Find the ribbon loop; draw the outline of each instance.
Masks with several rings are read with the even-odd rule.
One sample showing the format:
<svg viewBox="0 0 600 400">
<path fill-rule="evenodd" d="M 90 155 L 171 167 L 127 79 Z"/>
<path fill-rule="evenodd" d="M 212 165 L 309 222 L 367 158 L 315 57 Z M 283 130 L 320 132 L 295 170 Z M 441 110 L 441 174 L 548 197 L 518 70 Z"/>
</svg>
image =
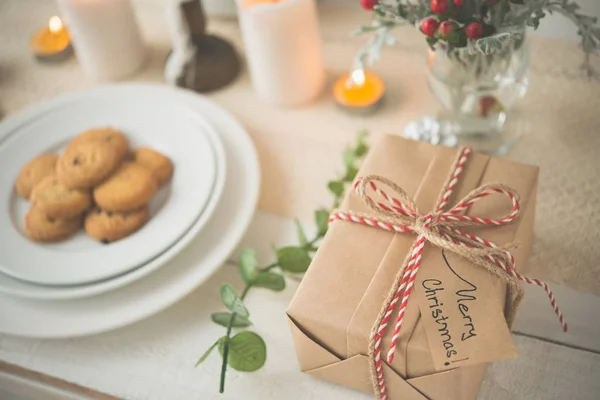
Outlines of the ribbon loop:
<svg viewBox="0 0 600 400">
<path fill-rule="evenodd" d="M 358 178 L 354 185 L 355 190 L 368 207 L 379 214 L 392 217 L 398 218 L 402 216 L 409 218 L 416 218 L 420 213 L 412 198 L 398 185 L 394 182 L 384 177 L 375 175 L 371 175 L 364 178 Z M 368 187 L 381 197 L 386 202 L 375 202 L 366 192 Z M 376 181 L 387 186 L 394 191 L 397 197 L 388 196 L 388 194 L 377 186 Z"/>
<path fill-rule="evenodd" d="M 441 215 L 440 219 L 446 222 L 445 225 L 450 226 L 463 227 L 477 225 L 504 225 L 510 223 L 517 217 L 520 210 L 519 197 L 518 193 L 513 189 L 506 185 L 491 183 L 475 189 L 457 203 L 457 205 Z M 504 216 L 496 219 L 482 217 L 461 215 L 461 213 L 475 203 L 493 194 L 499 194 L 510 200 L 512 208 L 510 212 Z"/>
<path fill-rule="evenodd" d="M 353 186 L 360 199 L 376 214 L 373 216 L 336 210 L 330 215 L 330 221 L 341 220 L 357 223 L 397 233 L 413 233 L 417 235 L 417 239 L 403 265 L 386 303 L 383 307 L 373 332 L 369 355 L 372 360 L 373 381 L 380 398 L 386 400 L 387 398 L 382 366 L 381 347 L 383 336 L 394 310 L 398 307 L 396 322 L 386 360 L 392 363 L 408 300 L 411 294 L 415 278 L 420 266 L 424 246 L 427 241 L 444 250 L 452 251 L 484 269 L 506 282 L 509 286 L 512 302 L 506 314 L 507 322 L 511 326 L 515 310 L 524 293 L 519 281 L 540 286 L 545 290 L 564 330 L 567 331 L 567 325 L 552 293 L 547 285 L 541 281 L 522 276 L 516 270 L 514 258 L 509 250 L 517 244 L 510 243 L 500 246 L 480 237 L 457 228 L 482 225 L 491 226 L 502 226 L 515 220 L 520 210 L 518 193 L 514 189 L 502 184 L 487 184 L 473 190 L 448 211 L 444 211 L 471 152 L 471 148 L 462 148 L 458 155 L 434 213 L 422 214 L 413 199 L 396 183 L 384 177 L 372 175 L 357 179 Z M 499 218 L 492 218 L 464 215 L 464 211 L 477 202 L 493 194 L 499 194 L 510 200 L 512 208 L 510 212 Z M 392 197 L 382 189 L 383 184 L 393 191 Z M 376 201 L 367 192 L 369 189 L 378 196 Z"/>
</svg>

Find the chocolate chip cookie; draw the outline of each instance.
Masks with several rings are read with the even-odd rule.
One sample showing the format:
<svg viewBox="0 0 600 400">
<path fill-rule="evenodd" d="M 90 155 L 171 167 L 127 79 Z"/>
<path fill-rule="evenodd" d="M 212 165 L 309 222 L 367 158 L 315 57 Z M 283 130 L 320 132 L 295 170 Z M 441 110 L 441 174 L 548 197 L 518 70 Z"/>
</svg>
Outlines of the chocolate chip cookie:
<svg viewBox="0 0 600 400">
<path fill-rule="evenodd" d="M 16 183 L 16 190 L 20 197 L 28 200 L 34 187 L 44 178 L 55 173 L 57 161 L 58 161 L 58 155 L 52 154 L 41 154 L 30 161 L 24 166 L 22 168 L 18 176 Z"/>
<path fill-rule="evenodd" d="M 81 143 L 92 141 L 101 142 L 107 144 L 114 149 L 118 157 L 122 158 L 126 156 L 129 150 L 129 143 L 124 134 L 116 129 L 106 127 L 104 128 L 97 128 L 88 130 L 73 138 L 69 144 L 69 146 L 75 146 Z"/>
<path fill-rule="evenodd" d="M 120 212 L 135 210 L 147 205 L 158 189 L 158 183 L 150 171 L 138 163 L 124 162 L 113 175 L 94 189 L 93 194 L 96 204 L 102 209 L 107 211 Z"/>
<path fill-rule="evenodd" d="M 118 212 L 104 211 L 98 208 L 93 209 L 87 216 L 84 223 L 85 229 L 89 236 L 100 242 L 107 244 L 124 238 L 130 235 L 139 229 L 148 221 L 149 217 L 148 207 L 143 207 L 137 210 L 126 212 Z"/>
<path fill-rule="evenodd" d="M 31 197 L 32 206 L 37 208 L 45 213 L 48 217 L 55 218 L 71 218 L 79 216 L 89 209 L 92 205 L 92 197 L 91 190 L 70 189 L 60 182 L 56 175 L 52 175 L 45 178 L 37 184 L 32 192 Z"/>
<path fill-rule="evenodd" d="M 82 222 L 81 216 L 73 218 L 60 219 L 56 218 L 48 217 L 45 212 L 36 207 L 31 207 L 25 218 L 25 233 L 32 240 L 40 242 L 55 242 L 63 240 L 73 235 L 81 228 Z"/>
<path fill-rule="evenodd" d="M 161 185 L 169 180 L 173 173 L 173 165 L 169 158 L 162 154 L 150 148 L 136 148 L 130 155 L 130 159 L 149 169 L 157 180 L 160 186 Z"/>
<path fill-rule="evenodd" d="M 84 141 L 73 145 L 69 145 L 65 151 L 60 157 L 57 164 L 57 175 L 59 180 L 69 189 L 85 189 L 90 188 L 100 183 L 113 173 L 118 167 L 122 158 L 110 145 L 99 141 Z"/>
</svg>

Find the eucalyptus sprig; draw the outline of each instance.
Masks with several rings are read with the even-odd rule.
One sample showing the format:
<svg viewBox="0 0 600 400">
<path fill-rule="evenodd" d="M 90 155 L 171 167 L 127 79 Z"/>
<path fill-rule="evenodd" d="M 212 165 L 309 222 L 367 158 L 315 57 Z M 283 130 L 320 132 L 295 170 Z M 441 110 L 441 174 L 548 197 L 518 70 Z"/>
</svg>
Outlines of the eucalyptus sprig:
<svg viewBox="0 0 600 400">
<path fill-rule="evenodd" d="M 224 393 L 226 373 L 228 366 L 238 371 L 251 372 L 260 369 L 266 361 L 266 344 L 259 334 L 245 329 L 252 325 L 250 313 L 243 302 L 251 289 L 262 288 L 278 292 L 286 288 L 286 274 L 301 274 L 307 271 L 320 242 L 327 232 L 330 212 L 339 206 L 348 185 L 354 181 L 358 170 L 358 164 L 368 152 L 366 141 L 366 132 L 362 131 L 358 135 L 356 144 L 344 151 L 343 156 L 345 172 L 339 179 L 328 182 L 328 188 L 333 197 L 332 209 L 320 208 L 313 213 L 317 230 L 313 238 L 309 240 L 302 225 L 296 220 L 298 244 L 274 249 L 276 261 L 260 268 L 255 249 L 246 249 L 241 252 L 238 262 L 240 274 L 245 286 L 240 294 L 229 284 L 223 284 L 220 289 L 221 300 L 228 311 L 222 311 L 211 314 L 212 321 L 226 329 L 226 333 L 214 342 L 196 363 L 196 367 L 207 359 L 213 350 L 217 347 L 222 359 L 219 393 Z M 234 329 L 241 331 L 232 336 Z"/>
</svg>

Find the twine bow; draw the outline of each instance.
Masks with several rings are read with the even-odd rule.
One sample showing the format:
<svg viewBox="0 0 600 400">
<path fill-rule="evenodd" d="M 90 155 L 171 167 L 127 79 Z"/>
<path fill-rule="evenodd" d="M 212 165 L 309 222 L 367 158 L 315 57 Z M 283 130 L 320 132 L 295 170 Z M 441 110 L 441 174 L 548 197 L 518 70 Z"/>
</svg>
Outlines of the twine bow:
<svg viewBox="0 0 600 400">
<path fill-rule="evenodd" d="M 388 363 L 392 363 L 407 305 L 421 261 L 424 246 L 428 242 L 438 247 L 455 253 L 467 259 L 472 263 L 485 269 L 509 285 L 509 295 L 512 300 L 505 311 L 507 322 L 511 327 L 516 309 L 524 294 L 520 281 L 541 286 L 545 291 L 564 331 L 568 329 L 565 320 L 548 285 L 541 281 L 523 276 L 516 271 L 515 260 L 510 251 L 515 245 L 511 243 L 499 246 L 485 239 L 460 229 L 473 226 L 501 226 L 512 222 L 519 214 L 519 196 L 512 188 L 501 184 L 487 184 L 472 191 L 455 206 L 447 211 L 445 209 L 471 152 L 471 148 L 462 148 L 458 155 L 434 213 L 422 214 L 415 203 L 402 188 L 390 180 L 383 177 L 373 175 L 357 179 L 353 188 L 365 204 L 375 212 L 376 217 L 354 212 L 334 211 L 330 217 L 330 221 L 343 220 L 398 233 L 415 233 L 417 237 L 382 308 L 373 330 L 369 352 L 372 360 L 372 372 L 374 384 L 381 399 L 387 399 L 381 354 L 381 343 L 392 314 L 399 301 L 400 305 L 386 359 Z M 475 203 L 493 194 L 503 195 L 512 203 L 512 209 L 508 214 L 498 219 L 464 215 L 461 213 Z M 390 196 L 376 184 L 383 184 L 395 192 L 396 197 Z M 384 201 L 375 201 L 366 193 L 369 188 Z"/>
</svg>

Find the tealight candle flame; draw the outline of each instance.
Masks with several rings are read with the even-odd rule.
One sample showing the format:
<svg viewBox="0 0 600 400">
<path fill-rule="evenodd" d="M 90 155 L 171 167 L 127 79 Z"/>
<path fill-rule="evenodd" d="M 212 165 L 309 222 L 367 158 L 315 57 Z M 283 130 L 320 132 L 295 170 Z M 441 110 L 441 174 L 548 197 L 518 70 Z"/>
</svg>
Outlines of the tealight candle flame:
<svg viewBox="0 0 600 400">
<path fill-rule="evenodd" d="M 361 69 L 356 69 L 351 73 L 351 77 L 348 83 L 348 86 L 363 86 L 365 82 L 365 74 L 363 70 Z"/>
<path fill-rule="evenodd" d="M 49 20 L 46 26 L 41 27 L 31 38 L 30 45 L 33 52 L 38 60 L 44 62 L 56 62 L 66 60 L 72 53 L 72 48 L 70 44 L 70 36 L 68 31 L 64 26 L 62 20 L 57 16 L 52 16 Z"/>
<path fill-rule="evenodd" d="M 63 29 L 63 24 L 61 20 L 58 16 L 53 16 L 49 21 L 48 25 L 49 29 L 52 33 L 56 33 Z"/>
<path fill-rule="evenodd" d="M 370 71 L 366 71 L 361 68 L 357 68 L 338 79 L 334 85 L 333 92 L 335 98 L 339 104 L 349 110 L 360 110 L 366 112 L 370 112 L 376 108 L 384 94 L 385 90 L 384 84 L 380 77 Z"/>
</svg>

